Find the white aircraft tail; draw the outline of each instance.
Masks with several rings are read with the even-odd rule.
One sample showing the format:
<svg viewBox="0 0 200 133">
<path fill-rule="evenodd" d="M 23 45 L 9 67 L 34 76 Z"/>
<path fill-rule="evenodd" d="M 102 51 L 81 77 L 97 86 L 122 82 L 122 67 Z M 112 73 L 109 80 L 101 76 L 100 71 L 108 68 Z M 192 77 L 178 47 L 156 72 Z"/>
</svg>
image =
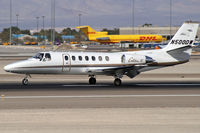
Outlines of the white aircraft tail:
<svg viewBox="0 0 200 133">
<path fill-rule="evenodd" d="M 172 39 L 170 41 L 168 44 L 163 50 L 167 51 L 177 49 L 188 46 L 192 46 L 192 45 L 194 42 L 197 32 L 199 24 L 195 22 L 185 22 L 179 29 Z"/>
<path fill-rule="evenodd" d="M 199 24 L 196 22 L 192 22 L 188 21 L 190 22 L 185 22 L 180 28 L 174 36 L 170 41 L 166 47 L 161 50 L 163 50 L 167 52 L 169 54 L 176 59 L 180 61 L 189 60 L 192 50 L 192 46 L 195 40 Z"/>
</svg>

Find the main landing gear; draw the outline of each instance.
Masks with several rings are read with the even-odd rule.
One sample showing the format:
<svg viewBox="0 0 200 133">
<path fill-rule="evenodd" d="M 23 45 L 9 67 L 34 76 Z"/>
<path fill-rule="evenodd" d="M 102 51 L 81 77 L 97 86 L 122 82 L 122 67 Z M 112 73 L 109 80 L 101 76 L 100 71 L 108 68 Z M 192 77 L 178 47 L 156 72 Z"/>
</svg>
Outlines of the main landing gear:
<svg viewBox="0 0 200 133">
<path fill-rule="evenodd" d="M 116 73 L 114 76 L 115 80 L 114 81 L 114 85 L 117 86 L 121 86 L 122 83 L 121 78 L 123 77 L 123 73 Z"/>
<path fill-rule="evenodd" d="M 28 83 L 28 77 L 32 78 L 31 77 L 29 74 L 26 74 L 26 75 L 22 81 L 23 86 L 24 85 L 28 85 L 29 81 Z"/>
<path fill-rule="evenodd" d="M 121 86 L 121 84 L 122 82 L 120 78 L 116 78 L 114 81 L 114 85 L 117 86 Z"/>
<path fill-rule="evenodd" d="M 89 84 L 94 84 L 92 85 L 96 84 L 96 79 L 94 75 L 92 76 L 88 76 L 90 77 L 89 80 Z"/>
<path fill-rule="evenodd" d="M 122 83 L 121 78 L 124 76 L 121 74 L 117 74 L 113 77 L 115 78 L 114 83 L 115 86 L 121 86 Z M 95 85 L 96 83 L 96 79 L 95 75 L 89 75 L 90 79 L 89 77 L 89 84 L 91 85 Z"/>
</svg>

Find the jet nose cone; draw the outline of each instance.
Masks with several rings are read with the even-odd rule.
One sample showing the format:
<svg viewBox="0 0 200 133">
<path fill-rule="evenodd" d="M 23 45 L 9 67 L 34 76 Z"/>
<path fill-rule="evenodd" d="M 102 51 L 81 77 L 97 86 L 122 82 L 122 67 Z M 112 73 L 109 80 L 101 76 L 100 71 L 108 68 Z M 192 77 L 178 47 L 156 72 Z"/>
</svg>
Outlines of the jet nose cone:
<svg viewBox="0 0 200 133">
<path fill-rule="evenodd" d="M 12 68 L 12 65 L 6 65 L 5 67 L 4 65 L 4 70 L 7 72 L 11 72 Z"/>
<path fill-rule="evenodd" d="M 26 66 L 27 61 L 20 61 L 18 62 L 14 62 L 16 63 L 9 64 L 4 67 L 4 69 L 6 72 L 17 73 L 22 73 L 23 69 L 20 68 L 24 68 L 22 67 Z"/>
</svg>

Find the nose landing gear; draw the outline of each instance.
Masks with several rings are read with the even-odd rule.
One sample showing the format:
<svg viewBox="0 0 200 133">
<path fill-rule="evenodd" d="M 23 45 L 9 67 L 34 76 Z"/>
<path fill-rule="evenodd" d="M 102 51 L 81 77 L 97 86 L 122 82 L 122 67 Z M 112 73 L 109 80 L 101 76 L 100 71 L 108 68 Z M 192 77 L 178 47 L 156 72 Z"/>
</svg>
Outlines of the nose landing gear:
<svg viewBox="0 0 200 133">
<path fill-rule="evenodd" d="M 22 81 L 23 86 L 24 85 L 28 85 L 29 81 L 28 83 L 28 77 L 32 78 L 31 77 L 29 74 L 26 74 L 26 75 Z"/>
<path fill-rule="evenodd" d="M 25 77 L 22 81 L 23 86 L 24 85 L 28 85 L 28 79 L 26 78 Z"/>
</svg>

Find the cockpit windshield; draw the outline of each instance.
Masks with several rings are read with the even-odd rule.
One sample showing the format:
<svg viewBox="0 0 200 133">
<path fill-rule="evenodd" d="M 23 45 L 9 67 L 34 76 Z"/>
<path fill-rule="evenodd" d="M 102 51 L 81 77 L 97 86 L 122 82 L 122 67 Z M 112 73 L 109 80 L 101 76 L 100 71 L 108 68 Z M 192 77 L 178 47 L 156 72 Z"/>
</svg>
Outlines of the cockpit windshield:
<svg viewBox="0 0 200 133">
<path fill-rule="evenodd" d="M 42 60 L 44 55 L 44 53 L 38 53 L 34 56 L 33 57 L 33 58 Z"/>
</svg>

